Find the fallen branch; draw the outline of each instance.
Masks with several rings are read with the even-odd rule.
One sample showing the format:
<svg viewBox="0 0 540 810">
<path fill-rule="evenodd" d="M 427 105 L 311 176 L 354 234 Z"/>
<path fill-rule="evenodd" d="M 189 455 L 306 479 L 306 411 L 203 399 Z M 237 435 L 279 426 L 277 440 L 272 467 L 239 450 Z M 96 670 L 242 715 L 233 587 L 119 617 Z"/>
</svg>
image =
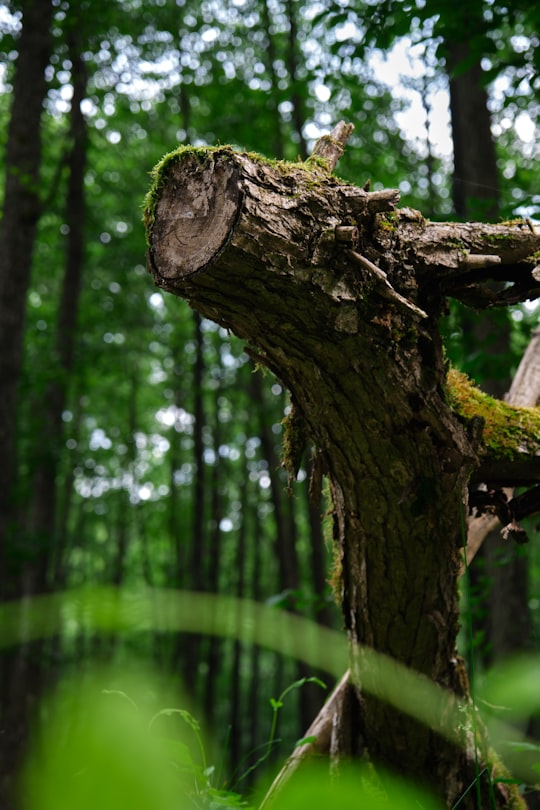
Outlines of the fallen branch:
<svg viewBox="0 0 540 810">
<path fill-rule="evenodd" d="M 347 699 L 347 691 L 353 686 L 350 682 L 350 673 L 348 669 L 335 688 L 304 736 L 305 740 L 311 738 L 311 741 L 296 747 L 277 775 L 260 805 L 259 810 L 269 810 L 274 804 L 284 787 L 302 764 L 315 756 L 330 755 L 333 748 L 333 741 L 336 737 L 336 720 L 341 717 L 341 710 L 343 702 Z"/>
<path fill-rule="evenodd" d="M 536 407 L 540 402 L 540 328 L 532 333 L 530 342 L 522 358 L 510 389 L 504 400 L 509 404 L 520 407 Z M 466 550 L 466 560 L 469 565 L 481 547 L 486 538 L 501 522 L 495 514 L 484 513 L 471 517 L 468 526 L 468 534 Z M 503 491 L 509 504 L 512 503 L 513 490 L 506 487 Z M 537 487 L 530 491 L 537 494 Z M 512 523 L 508 522 L 502 531 Z M 521 511 L 520 515 L 521 519 L 525 513 Z"/>
</svg>

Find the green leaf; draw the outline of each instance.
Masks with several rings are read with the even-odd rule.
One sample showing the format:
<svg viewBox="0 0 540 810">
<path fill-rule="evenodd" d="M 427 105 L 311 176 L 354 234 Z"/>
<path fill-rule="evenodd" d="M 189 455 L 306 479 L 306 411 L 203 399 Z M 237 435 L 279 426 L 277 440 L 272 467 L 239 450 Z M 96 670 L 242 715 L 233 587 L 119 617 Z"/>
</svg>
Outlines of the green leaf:
<svg viewBox="0 0 540 810">
<path fill-rule="evenodd" d="M 150 721 L 149 726 L 150 729 L 159 717 L 178 715 L 197 735 L 200 731 L 200 724 L 192 714 L 186 710 L 175 708 L 166 708 L 157 712 Z"/>
<path fill-rule="evenodd" d="M 290 781 L 284 788 L 280 796 L 279 810 L 297 810 L 304 807 L 313 810 L 327 810 L 332 807 L 341 810 L 357 810 L 364 807 L 372 810 L 442 810 L 442 806 L 428 793 L 418 787 L 398 778 L 359 766 L 343 770 L 336 779 L 331 779 L 326 769 L 311 766 Z"/>
<path fill-rule="evenodd" d="M 480 697 L 493 707 L 504 707 L 504 719 L 527 717 L 540 711 L 540 691 L 538 686 L 540 682 L 540 656 L 521 656 L 509 662 L 497 666 L 487 675 Z"/>
<path fill-rule="evenodd" d="M 294 747 L 296 748 L 306 744 L 315 744 L 317 740 L 317 738 L 315 735 L 311 735 L 297 740 Z"/>
</svg>

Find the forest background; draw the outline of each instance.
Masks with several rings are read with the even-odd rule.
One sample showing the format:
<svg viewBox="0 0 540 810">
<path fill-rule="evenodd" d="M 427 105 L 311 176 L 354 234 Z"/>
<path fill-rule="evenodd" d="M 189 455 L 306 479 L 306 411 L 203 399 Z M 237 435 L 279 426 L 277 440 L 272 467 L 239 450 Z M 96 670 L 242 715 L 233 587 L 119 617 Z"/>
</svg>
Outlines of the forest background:
<svg viewBox="0 0 540 810">
<path fill-rule="evenodd" d="M 0 600 L 30 603 L 33 597 L 86 585 L 187 589 L 253 598 L 338 629 L 342 624 L 328 582 L 333 554 L 320 525 L 327 504 L 309 501 L 309 454 L 290 493 L 280 462 L 282 431 L 289 404 L 280 382 L 256 369 L 237 339 L 153 287 L 146 270 L 141 210 L 152 166 L 178 144 L 227 144 L 282 159 L 305 159 L 316 138 L 343 118 L 356 126 L 337 173 L 354 184 L 400 188 L 403 203 L 434 219 L 506 219 L 538 217 L 539 7 L 531 1 L 434 0 L 362 2 L 343 0 L 76 0 L 0 2 L 0 147 L 4 158 L 0 269 Z M 210 729 L 227 774 L 242 773 L 259 756 L 271 723 L 270 700 L 299 678 L 318 674 L 292 659 L 237 640 L 153 631 L 100 634 L 74 606 L 62 613 L 55 637 L 8 647 L 0 654 L 2 789 L 8 792 L 37 706 L 53 683 L 100 662 L 149 662 L 174 679 L 182 700 Z M 479 672 L 516 651 L 538 649 L 540 628 L 540 556 L 532 525 L 528 547 L 503 545 L 495 535 L 474 564 L 469 605 L 474 621 L 474 656 Z M 481 317 L 451 303 L 446 325 L 447 356 L 493 394 L 504 395 L 539 315 L 532 305 Z M 308 726 L 325 696 L 315 683 L 289 694 L 273 756 L 283 756 Z M 105 688 L 125 688 L 113 679 Z"/>
</svg>

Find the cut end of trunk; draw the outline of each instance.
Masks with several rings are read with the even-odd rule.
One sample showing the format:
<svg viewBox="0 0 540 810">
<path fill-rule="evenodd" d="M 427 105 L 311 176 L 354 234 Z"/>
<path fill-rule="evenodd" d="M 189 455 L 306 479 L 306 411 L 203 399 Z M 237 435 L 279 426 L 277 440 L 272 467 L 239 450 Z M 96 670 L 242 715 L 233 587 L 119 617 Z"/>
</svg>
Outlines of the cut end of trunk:
<svg viewBox="0 0 540 810">
<path fill-rule="evenodd" d="M 178 154 L 177 159 L 169 161 L 159 174 L 153 191 L 154 203 L 152 214 L 153 223 L 149 228 L 149 258 L 150 270 L 159 286 L 165 286 L 171 282 L 183 280 L 202 271 L 218 257 L 231 238 L 241 207 L 242 194 L 240 189 L 238 168 L 228 152 L 207 152 L 203 159 L 197 151 L 187 149 Z"/>
</svg>

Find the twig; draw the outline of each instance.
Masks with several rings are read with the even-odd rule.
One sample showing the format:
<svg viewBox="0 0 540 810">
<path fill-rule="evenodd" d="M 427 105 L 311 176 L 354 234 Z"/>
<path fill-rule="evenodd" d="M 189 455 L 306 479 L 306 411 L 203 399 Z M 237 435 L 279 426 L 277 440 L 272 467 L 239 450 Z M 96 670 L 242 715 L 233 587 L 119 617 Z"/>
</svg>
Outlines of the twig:
<svg viewBox="0 0 540 810">
<path fill-rule="evenodd" d="M 378 291 L 381 296 L 391 301 L 395 304 L 412 312 L 418 317 L 423 319 L 428 317 L 427 313 L 394 290 L 388 280 L 387 275 L 370 260 L 353 250 L 346 250 L 346 254 L 355 262 L 374 276 L 378 284 Z"/>
<path fill-rule="evenodd" d="M 330 133 L 322 136 L 316 143 L 310 158 L 322 158 L 325 162 L 329 172 L 333 172 L 344 151 L 345 145 L 354 129 L 354 125 L 341 120 Z"/>
</svg>

